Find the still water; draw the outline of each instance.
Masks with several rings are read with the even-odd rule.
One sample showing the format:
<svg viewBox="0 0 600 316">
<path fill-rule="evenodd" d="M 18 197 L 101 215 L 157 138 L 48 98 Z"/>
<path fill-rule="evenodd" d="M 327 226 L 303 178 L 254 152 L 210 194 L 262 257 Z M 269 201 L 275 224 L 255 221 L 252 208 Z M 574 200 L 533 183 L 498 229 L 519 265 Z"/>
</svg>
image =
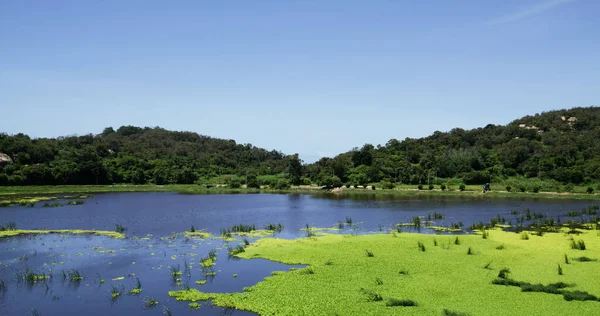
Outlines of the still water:
<svg viewBox="0 0 600 316">
<path fill-rule="evenodd" d="M 33 207 L 14 206 L 0 209 L 0 223 L 14 221 L 19 229 L 83 229 L 114 230 L 116 223 L 127 227 L 125 240 L 116 240 L 106 237 L 57 235 L 20 237 L 0 239 L 0 280 L 6 284 L 7 291 L 0 291 L 0 315 L 82 315 L 161 315 L 165 306 L 175 315 L 254 315 L 247 312 L 212 307 L 209 302 L 204 302 L 199 310 L 189 308 L 188 302 L 178 302 L 168 297 L 167 292 L 188 285 L 206 292 L 238 292 L 259 282 L 276 270 L 288 270 L 291 266 L 260 259 L 242 260 L 228 257 L 226 246 L 236 246 L 240 241 L 227 243 L 219 238 L 200 239 L 186 238 L 181 234 L 192 226 L 219 236 L 220 229 L 239 224 L 255 224 L 258 229 L 269 223 L 281 223 L 285 228 L 274 237 L 287 238 L 305 237 L 302 227 L 332 227 L 350 217 L 355 225 L 338 233 L 371 233 L 394 228 L 396 223 L 409 222 L 415 216 L 425 216 L 434 212 L 445 214 L 445 219 L 436 221 L 436 225 L 444 226 L 461 221 L 466 226 L 479 221 L 486 222 L 499 215 L 517 223 L 510 210 L 530 210 L 550 217 L 567 219 L 566 214 L 569 210 L 579 210 L 594 203 L 586 201 L 445 197 L 418 197 L 369 195 L 363 194 L 355 196 L 271 194 L 185 195 L 173 193 L 112 193 L 98 195 L 86 200 L 84 205 L 44 208 L 42 202 Z M 38 273 L 52 274 L 51 280 L 30 285 L 17 281 L 16 274 L 29 268 Z M 217 252 L 216 276 L 206 277 L 199 263 L 214 248 Z M 76 269 L 84 276 L 81 282 L 62 281 L 61 272 Z M 127 295 L 134 286 L 137 277 L 141 281 L 142 291 L 139 295 Z M 149 309 L 144 306 L 144 299 L 152 297 L 160 303 Z M 181 281 L 172 278 L 171 269 L 178 267 L 182 270 Z M 124 291 L 116 300 L 111 299 L 111 287 Z M 201 280 L 207 280 L 205 285 L 195 284 Z"/>
</svg>

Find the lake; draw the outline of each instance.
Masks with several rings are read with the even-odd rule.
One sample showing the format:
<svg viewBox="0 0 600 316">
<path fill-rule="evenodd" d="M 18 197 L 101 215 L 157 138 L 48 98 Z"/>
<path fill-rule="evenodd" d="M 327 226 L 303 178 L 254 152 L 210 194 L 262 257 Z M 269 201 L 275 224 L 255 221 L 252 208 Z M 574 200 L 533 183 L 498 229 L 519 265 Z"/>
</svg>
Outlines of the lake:
<svg viewBox="0 0 600 316">
<path fill-rule="evenodd" d="M 487 223 L 492 217 L 501 216 L 515 224 L 517 215 L 512 215 L 511 210 L 529 210 L 553 218 L 568 219 L 567 212 L 588 207 L 593 201 L 548 200 L 419 196 L 394 196 L 362 194 L 353 196 L 282 194 L 255 194 L 187 195 L 172 193 L 110 193 L 97 195 L 85 200 L 85 204 L 52 208 L 43 207 L 44 202 L 37 203 L 35 207 L 14 206 L 0 209 L 0 223 L 14 221 L 19 229 L 81 229 L 114 230 L 117 223 L 126 227 L 127 239 L 119 240 L 97 236 L 41 235 L 0 239 L 0 278 L 7 286 L 7 292 L 0 292 L 0 315 L 92 315 L 161 315 L 165 305 L 176 315 L 198 314 L 205 315 L 254 315 L 247 312 L 221 309 L 202 302 L 199 310 L 191 309 L 186 302 L 178 302 L 168 297 L 167 292 L 187 285 L 208 292 L 238 292 L 259 282 L 276 270 L 287 270 L 295 267 L 260 259 L 242 260 L 228 256 L 227 245 L 236 246 L 242 239 L 227 243 L 220 238 L 197 239 L 184 237 L 182 233 L 192 226 L 218 237 L 221 229 L 231 227 L 236 224 L 254 224 L 261 230 L 267 223 L 282 224 L 285 228 L 275 237 L 286 238 L 306 237 L 306 232 L 299 229 L 307 226 L 331 228 L 351 217 L 353 224 L 333 233 L 373 233 L 395 229 L 397 223 L 410 222 L 414 216 L 426 216 L 434 212 L 445 214 L 445 219 L 435 220 L 435 225 L 445 226 L 462 221 L 465 227 L 480 221 Z M 17 280 L 17 274 L 29 268 L 38 273 L 52 274 L 48 281 L 29 284 Z M 217 275 L 206 277 L 207 268 L 201 268 L 200 261 L 214 248 L 217 253 L 216 266 L 209 268 Z M 78 270 L 84 278 L 79 283 L 61 279 L 62 271 Z M 137 278 L 141 283 L 142 292 L 138 295 L 127 294 L 135 285 Z M 160 302 L 155 307 L 145 308 L 144 299 L 151 297 Z M 113 300 L 111 294 L 112 287 L 124 293 Z M 172 271 L 178 268 L 183 273 L 173 278 Z M 206 284 L 196 285 L 199 280 L 206 280 Z M 434 233 L 427 229 L 421 229 L 425 233 Z M 406 232 L 414 228 L 402 227 Z"/>
</svg>

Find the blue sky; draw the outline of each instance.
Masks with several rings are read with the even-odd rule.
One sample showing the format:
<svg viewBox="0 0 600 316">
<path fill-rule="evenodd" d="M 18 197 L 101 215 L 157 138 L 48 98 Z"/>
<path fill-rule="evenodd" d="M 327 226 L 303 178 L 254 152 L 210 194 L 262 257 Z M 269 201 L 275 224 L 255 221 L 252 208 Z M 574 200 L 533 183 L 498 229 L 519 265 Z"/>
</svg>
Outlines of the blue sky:
<svg viewBox="0 0 600 316">
<path fill-rule="evenodd" d="M 506 0 L 338 1 L 316 0 L 158 1 L 35 1 L 0 1 L 0 131 L 12 134 L 22 132 L 35 137 L 52 137 L 74 134 L 100 133 L 104 127 L 125 125 L 152 126 L 191 131 L 290 153 L 298 152 L 307 163 L 366 143 L 385 144 L 390 138 L 420 137 L 457 127 L 468 128 L 507 123 L 521 116 L 548 110 L 600 104 L 600 0 Z"/>
</svg>

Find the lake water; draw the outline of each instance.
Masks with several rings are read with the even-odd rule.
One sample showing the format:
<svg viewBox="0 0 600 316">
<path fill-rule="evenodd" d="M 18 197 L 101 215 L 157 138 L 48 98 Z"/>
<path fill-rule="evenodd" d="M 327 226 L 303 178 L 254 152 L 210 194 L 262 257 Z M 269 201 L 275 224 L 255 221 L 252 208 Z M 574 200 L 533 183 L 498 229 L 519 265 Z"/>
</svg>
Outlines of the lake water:
<svg viewBox="0 0 600 316">
<path fill-rule="evenodd" d="M 116 223 L 127 227 L 126 240 L 116 240 L 106 237 L 57 235 L 20 237 L 0 239 L 0 278 L 7 286 L 6 293 L 0 292 L 0 315 L 32 315 L 37 311 L 42 315 L 161 315 L 165 305 L 176 315 L 254 315 L 247 312 L 216 308 L 205 302 L 199 310 L 190 309 L 187 302 L 178 302 L 168 297 L 167 291 L 181 289 L 184 284 L 209 292 L 238 292 L 259 282 L 276 270 L 288 270 L 291 266 L 260 259 L 242 260 L 228 257 L 225 242 L 219 238 L 211 239 L 188 239 L 181 235 L 193 225 L 199 230 L 204 230 L 218 237 L 220 230 L 238 224 L 255 224 L 259 229 L 268 223 L 281 223 L 285 229 L 275 237 L 288 238 L 304 237 L 306 232 L 299 230 L 307 225 L 315 227 L 331 227 L 351 216 L 354 226 L 340 232 L 369 233 L 394 228 L 396 223 L 409 222 L 415 216 L 426 216 L 432 212 L 443 213 L 446 218 L 435 222 L 441 226 L 460 221 L 466 226 L 479 221 L 486 222 L 499 215 L 516 223 L 516 215 L 511 215 L 511 210 L 529 210 L 566 221 L 568 210 L 579 210 L 595 203 L 589 201 L 465 198 L 367 195 L 363 194 L 354 196 L 273 194 L 185 195 L 173 193 L 112 193 L 95 195 L 80 205 L 51 208 L 42 207 L 44 201 L 33 207 L 14 206 L 0 209 L 0 223 L 13 221 L 22 229 L 85 229 L 114 230 Z M 51 280 L 30 285 L 17 281 L 16 274 L 28 268 L 38 273 L 44 272 L 53 276 Z M 216 276 L 206 278 L 198 263 L 212 249 L 217 249 Z M 76 268 L 85 278 L 80 282 L 62 281 L 60 272 Z M 143 292 L 138 295 L 126 295 L 134 285 L 137 277 L 141 281 Z M 155 298 L 159 303 L 156 307 L 145 309 L 143 299 L 147 297 Z M 183 271 L 180 282 L 172 278 L 170 268 L 178 267 Z M 125 292 L 115 300 L 111 300 L 111 285 Z M 204 280 L 208 283 L 196 286 L 195 281 Z M 239 242 L 228 243 L 235 247 Z"/>
</svg>

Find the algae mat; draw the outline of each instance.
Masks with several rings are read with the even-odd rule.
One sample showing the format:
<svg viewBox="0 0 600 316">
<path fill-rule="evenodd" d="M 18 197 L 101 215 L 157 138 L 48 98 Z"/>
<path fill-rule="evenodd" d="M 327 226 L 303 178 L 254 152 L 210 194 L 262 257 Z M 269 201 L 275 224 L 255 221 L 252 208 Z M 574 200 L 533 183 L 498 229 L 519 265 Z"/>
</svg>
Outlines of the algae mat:
<svg viewBox="0 0 600 316">
<path fill-rule="evenodd" d="M 322 237 L 292 240 L 263 239 L 249 246 L 239 257 L 246 258 L 264 258 L 291 264 L 309 264 L 309 268 L 277 273 L 243 292 L 230 294 L 204 293 L 194 289 L 171 292 L 169 294 L 177 299 L 194 301 L 212 299 L 213 304 L 256 312 L 262 315 L 513 315 L 596 315 L 600 307 L 599 301 L 566 301 L 562 295 L 522 291 L 519 287 L 491 284 L 497 279 L 501 269 L 508 268 L 507 278 L 534 284 L 567 283 L 569 291 L 580 291 L 600 296 L 600 248 L 600 238 L 596 231 L 585 231 L 579 235 L 555 233 L 536 236 L 529 233 L 527 241 L 522 234 L 490 230 L 487 240 L 478 235 L 457 236 L 412 234 L 388 234 L 353 236 L 349 235 L 327 235 Z M 586 250 L 571 249 L 571 238 L 585 241 Z M 387 306 L 403 304 L 403 300 L 415 302 L 417 306 Z M 578 261 L 584 256 L 591 261 Z"/>
</svg>

